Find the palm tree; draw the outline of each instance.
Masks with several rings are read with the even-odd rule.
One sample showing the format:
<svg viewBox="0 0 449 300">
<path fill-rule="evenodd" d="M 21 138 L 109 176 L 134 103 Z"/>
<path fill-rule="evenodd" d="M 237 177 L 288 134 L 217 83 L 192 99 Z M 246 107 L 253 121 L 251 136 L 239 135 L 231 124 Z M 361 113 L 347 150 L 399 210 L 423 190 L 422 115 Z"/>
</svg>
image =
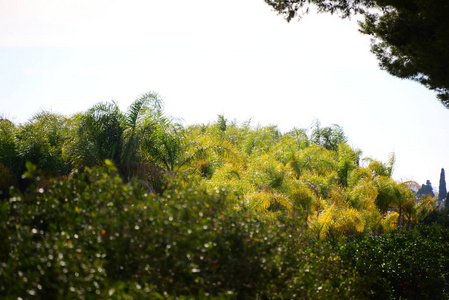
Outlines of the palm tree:
<svg viewBox="0 0 449 300">
<path fill-rule="evenodd" d="M 75 167 L 90 166 L 101 164 L 107 159 L 111 160 L 117 167 L 121 175 L 127 180 L 137 177 L 146 181 L 160 181 L 164 174 L 170 174 L 198 160 L 208 158 L 215 154 L 224 157 L 235 157 L 228 143 L 224 141 L 214 144 L 210 143 L 206 145 L 187 141 L 184 128 L 163 113 L 163 100 L 155 93 L 151 92 L 139 96 L 130 106 L 126 112 L 122 113 L 115 102 L 96 104 L 85 113 L 76 115 L 71 119 L 75 125 L 72 129 L 73 137 L 65 146 L 65 157 L 70 158 Z M 150 191 L 155 188 L 150 185 Z"/>
<path fill-rule="evenodd" d="M 25 172 L 25 163 L 30 162 L 36 165 L 41 174 L 47 177 L 51 177 L 63 175 L 69 173 L 71 169 L 71 164 L 62 157 L 63 145 L 68 138 L 67 123 L 68 121 L 66 117 L 53 113 L 43 111 L 33 116 L 29 121 L 24 124 L 19 126 L 16 135 L 18 155 L 21 173 Z"/>
<path fill-rule="evenodd" d="M 91 108 L 85 113 L 75 115 L 72 119 L 73 124 L 72 129 L 72 138 L 66 143 L 64 153 L 72 162 L 74 166 L 80 168 L 85 166 L 89 167 L 102 164 L 107 158 L 117 164 L 120 160 L 122 143 L 122 135 L 124 128 L 124 117 L 115 101 L 110 103 L 98 103 Z"/>
<path fill-rule="evenodd" d="M 215 157 L 232 161 L 238 160 L 237 150 L 233 144 L 227 140 L 212 136 L 205 133 L 202 134 L 191 128 L 185 129 L 181 124 L 161 115 L 157 119 L 154 125 L 151 138 L 144 142 L 145 149 L 151 162 L 159 166 L 169 173 L 182 170 L 190 166 L 199 161 L 210 160 Z"/>
<path fill-rule="evenodd" d="M 365 161 L 369 162 L 368 168 L 372 171 L 374 177 L 380 176 L 391 177 L 393 173 L 395 161 L 395 155 L 396 154 L 392 153 L 389 156 L 388 161 L 387 163 L 383 163 L 379 161 L 375 160 L 371 158 L 364 158 Z"/>
<path fill-rule="evenodd" d="M 148 163 L 148 160 L 145 156 L 145 146 L 152 145 L 154 135 L 155 125 L 162 115 L 163 103 L 160 97 L 155 93 L 151 92 L 142 95 L 135 100 L 130 106 L 124 116 L 124 129 L 122 135 L 122 147 L 118 164 L 124 177 L 129 180 L 132 175 L 136 175 L 144 169 L 150 169 L 148 165 L 143 165 Z"/>
<path fill-rule="evenodd" d="M 306 230 L 309 226 L 309 218 L 313 211 L 314 205 L 316 205 L 319 199 L 319 195 L 312 185 L 308 184 L 304 182 L 298 182 L 292 185 L 292 190 L 288 194 L 293 203 L 293 215 L 297 214 L 302 215 L 302 221 Z"/>
<path fill-rule="evenodd" d="M 337 168 L 338 168 L 337 172 L 339 177 L 340 184 L 344 187 L 348 187 L 349 183 L 349 177 L 350 173 L 358 167 L 361 154 L 361 150 L 354 150 L 347 145 L 347 144 L 342 142 L 338 146 L 338 164 Z"/>
<path fill-rule="evenodd" d="M 399 183 L 395 182 L 392 178 L 384 176 L 377 176 L 374 181 L 377 187 L 378 191 L 378 195 L 375 202 L 377 206 L 384 215 L 390 210 L 395 210 L 398 214 L 398 228 L 400 232 L 402 230 L 404 214 L 404 208 L 408 206 L 409 201 L 414 199 L 414 195 L 406 183 Z"/>
<path fill-rule="evenodd" d="M 16 136 L 17 128 L 13 123 L 6 119 L 0 118 L 0 200 L 9 196 L 9 187 L 16 185 L 20 175 L 21 169 L 21 165 L 18 153 Z"/>
<path fill-rule="evenodd" d="M 338 125 L 334 124 L 331 126 L 322 128 L 319 121 L 315 121 L 312 125 L 312 130 L 310 138 L 311 142 L 322 146 L 329 150 L 338 151 L 338 145 L 342 142 L 346 142 L 347 140 L 342 128 Z"/>
<path fill-rule="evenodd" d="M 18 129 L 12 122 L 7 119 L 0 118 L 0 164 L 1 164 L 15 174 L 19 174 L 20 170 L 21 170 L 20 163 L 18 159 L 19 154 L 18 151 L 17 139 L 16 138 Z"/>
<path fill-rule="evenodd" d="M 361 232 L 365 231 L 367 220 L 364 210 L 353 207 L 348 199 L 344 189 L 343 189 L 338 185 L 334 185 L 327 198 L 321 198 L 319 201 L 319 206 L 310 217 L 310 228 L 316 233 L 319 238 L 325 238 L 329 236 L 333 236 L 339 238 L 343 236 L 357 232 Z"/>
</svg>

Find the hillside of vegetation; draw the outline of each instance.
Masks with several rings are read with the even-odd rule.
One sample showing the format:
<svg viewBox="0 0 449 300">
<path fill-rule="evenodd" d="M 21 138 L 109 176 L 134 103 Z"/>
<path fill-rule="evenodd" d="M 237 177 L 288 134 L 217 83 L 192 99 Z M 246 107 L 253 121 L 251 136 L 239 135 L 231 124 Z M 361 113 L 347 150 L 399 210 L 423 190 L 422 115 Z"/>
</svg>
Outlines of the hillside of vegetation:
<svg viewBox="0 0 449 300">
<path fill-rule="evenodd" d="M 297 129 L 282 134 L 275 126 L 252 126 L 249 122 L 239 125 L 221 116 L 212 124 L 184 126 L 164 114 L 162 102 L 156 93 L 148 93 L 141 96 L 123 113 L 115 103 L 99 103 L 87 111 L 69 117 L 42 111 L 24 124 L 15 124 L 5 119 L 0 120 L 0 293 L 7 298 L 84 299 L 88 298 L 147 299 L 207 298 L 240 299 L 449 299 L 449 236 L 447 211 L 437 211 L 434 197 L 420 198 L 409 188 L 413 183 L 392 180 L 394 157 L 386 163 L 362 157 L 362 152 L 349 146 L 342 128 L 336 125 L 324 128 L 316 121 L 309 130 Z"/>
</svg>

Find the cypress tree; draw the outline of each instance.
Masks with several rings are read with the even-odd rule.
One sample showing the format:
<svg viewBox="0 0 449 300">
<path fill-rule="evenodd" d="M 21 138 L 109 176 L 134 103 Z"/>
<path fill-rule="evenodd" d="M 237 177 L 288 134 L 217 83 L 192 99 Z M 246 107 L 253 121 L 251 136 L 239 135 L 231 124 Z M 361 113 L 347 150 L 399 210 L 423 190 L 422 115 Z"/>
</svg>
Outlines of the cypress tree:
<svg viewBox="0 0 449 300">
<path fill-rule="evenodd" d="M 438 202 L 438 206 L 441 206 L 443 201 L 446 197 L 447 193 L 445 177 L 445 172 L 443 167 L 441 170 L 440 176 L 439 189 Z"/>
</svg>

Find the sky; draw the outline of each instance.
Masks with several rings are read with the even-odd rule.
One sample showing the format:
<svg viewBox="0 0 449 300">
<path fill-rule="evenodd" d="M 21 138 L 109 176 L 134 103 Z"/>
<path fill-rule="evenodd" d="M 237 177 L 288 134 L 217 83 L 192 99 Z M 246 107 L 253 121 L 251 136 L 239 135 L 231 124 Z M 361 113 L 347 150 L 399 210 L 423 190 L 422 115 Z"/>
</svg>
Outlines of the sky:
<svg viewBox="0 0 449 300">
<path fill-rule="evenodd" d="M 400 181 L 413 180 L 423 185 L 429 179 L 437 191 L 441 167 L 449 172 L 449 131 L 449 111 L 436 98 L 435 94 L 418 83 L 396 78 L 379 69 L 375 56 L 370 51 L 370 38 L 359 33 L 356 20 L 342 20 L 335 16 L 313 13 L 288 23 L 261 0 L 38 0 L 0 0 L 0 115 L 18 124 L 23 123 L 40 111 L 45 110 L 68 115 L 87 110 L 96 103 L 115 100 L 123 111 L 141 94 L 151 91 L 157 92 L 164 101 L 166 114 L 183 120 L 185 125 L 214 122 L 219 114 L 240 124 L 249 120 L 255 126 L 277 125 L 283 133 L 295 128 L 309 128 L 314 120 L 319 120 L 322 126 L 341 125 L 350 145 L 363 151 L 363 156 L 385 161 L 394 151 L 396 160 L 393 177 Z"/>
</svg>

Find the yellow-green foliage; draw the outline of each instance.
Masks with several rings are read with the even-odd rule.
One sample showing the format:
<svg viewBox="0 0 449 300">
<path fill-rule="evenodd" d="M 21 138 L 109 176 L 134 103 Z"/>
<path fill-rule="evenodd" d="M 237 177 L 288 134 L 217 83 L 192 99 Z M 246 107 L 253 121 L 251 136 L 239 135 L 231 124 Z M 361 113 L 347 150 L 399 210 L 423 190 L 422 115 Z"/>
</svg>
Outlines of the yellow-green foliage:
<svg viewBox="0 0 449 300">
<path fill-rule="evenodd" d="M 286 210 L 291 212 L 292 206 L 291 199 L 285 195 L 281 193 L 275 192 L 269 192 L 265 190 L 261 190 L 263 191 L 257 192 L 249 193 L 244 196 L 245 200 L 248 206 L 252 209 L 254 209 L 260 212 L 265 212 L 269 211 L 276 212 Z"/>
<path fill-rule="evenodd" d="M 205 185 L 210 189 L 220 188 L 224 188 L 231 192 L 237 199 L 243 200 L 243 195 L 247 193 L 256 189 L 247 178 L 247 171 L 243 167 L 239 167 L 229 163 L 227 163 L 215 169 L 212 179 L 205 181 Z"/>
<path fill-rule="evenodd" d="M 318 195 L 315 192 L 311 187 L 311 186 L 306 183 L 300 182 L 292 184 L 292 190 L 289 191 L 289 196 L 292 201 L 293 209 L 306 212 L 310 212 L 312 210 L 314 203 L 316 203 Z"/>
<path fill-rule="evenodd" d="M 348 189 L 348 197 L 351 204 L 354 208 L 359 209 L 373 210 L 376 209 L 375 204 L 376 197 L 378 196 L 378 191 L 375 185 L 372 180 L 366 179 L 361 180 L 355 185 L 350 189 Z"/>
<path fill-rule="evenodd" d="M 126 181 L 136 178 L 151 192 L 162 194 L 171 178 L 195 178 L 202 187 L 211 192 L 226 189 L 232 196 L 234 209 L 252 209 L 267 216 L 289 218 L 300 221 L 306 228 L 312 228 L 321 237 L 367 231 L 390 230 L 395 224 L 390 220 L 393 211 L 398 214 L 396 223 L 399 229 L 409 228 L 436 208 L 431 199 L 417 203 L 408 185 L 396 182 L 391 176 L 394 162 L 394 155 L 385 163 L 367 158 L 364 166 L 360 165 L 361 151 L 348 145 L 342 129 L 337 125 L 323 127 L 316 121 L 310 130 L 296 129 L 284 134 L 275 126 L 251 126 L 250 122 L 240 125 L 221 116 L 213 123 L 185 127 L 163 113 L 162 102 L 155 93 L 148 93 L 135 100 L 127 112 L 121 112 L 115 103 L 101 103 L 84 112 L 70 118 L 46 113 L 38 114 L 25 125 L 16 127 L 10 122 L 1 120 L 0 151 L 0 164 L 4 175 L 0 185 L 6 186 L 22 175 L 26 160 L 34 162 L 42 174 L 67 175 L 72 169 L 95 165 L 107 159 L 112 160 Z"/>
<path fill-rule="evenodd" d="M 366 222 L 361 210 L 358 210 L 350 206 L 350 205 L 340 190 L 334 189 L 328 199 L 320 201 L 320 207 L 310 219 L 311 229 L 315 231 L 320 238 L 324 238 L 331 234 L 338 236 L 349 233 L 356 232 L 363 232 L 365 228 Z"/>
<path fill-rule="evenodd" d="M 248 167 L 249 179 L 254 186 L 261 188 L 267 185 L 271 188 L 276 189 L 280 189 L 283 185 L 286 174 L 285 166 L 281 162 L 277 161 L 271 156 L 266 154 L 255 158 L 252 160 Z"/>
<path fill-rule="evenodd" d="M 367 171 L 358 176 L 353 175 L 358 168 L 357 164 L 359 152 L 352 150 L 348 145 L 341 145 L 338 153 L 315 144 L 301 149 L 297 147 L 295 153 L 295 144 L 293 138 L 289 137 L 282 140 L 288 144 L 278 143 L 269 154 L 259 156 L 249 161 L 250 179 L 252 184 L 260 190 L 256 192 L 251 192 L 246 195 L 246 200 L 259 210 L 268 210 L 273 207 L 273 203 L 277 203 L 287 210 L 292 209 L 289 215 L 303 218 L 305 224 L 317 231 L 320 237 L 325 237 L 330 232 L 337 235 L 353 232 L 363 232 L 367 223 L 372 230 L 377 222 L 373 218 L 380 216 L 374 204 L 377 193 L 376 187 L 368 180 L 356 184 L 356 188 L 346 191 L 341 184 L 341 170 L 344 169 L 345 185 L 349 183 L 349 176 L 358 179 L 371 176 L 371 172 Z M 281 190 L 282 194 L 274 193 L 272 189 Z M 281 152 L 285 148 L 285 153 Z"/>
<path fill-rule="evenodd" d="M 399 215 L 397 212 L 388 212 L 381 220 L 381 227 L 384 232 L 389 232 L 396 229 L 397 228 Z"/>
<path fill-rule="evenodd" d="M 390 229 L 395 226 L 414 225 L 423 214 L 418 213 L 419 205 L 414 201 L 414 197 L 407 185 L 398 183 L 391 178 L 394 160 L 393 155 L 387 164 L 368 158 L 368 166 L 360 166 L 361 150 L 351 148 L 343 139 L 336 147 L 326 147 L 309 138 L 304 130 L 297 130 L 283 135 L 274 127 L 251 127 L 247 124 L 240 127 L 234 124 L 224 127 L 222 120 L 216 124 L 202 127 L 199 135 L 208 134 L 207 139 L 226 140 L 238 159 L 230 163 L 220 163 L 220 158 L 215 156 L 216 167 L 205 185 L 212 187 L 224 187 L 231 190 L 240 200 L 241 205 L 235 207 L 248 207 L 267 215 L 273 214 L 298 219 L 308 228 L 312 228 L 321 238 L 331 234 L 336 236 L 357 232 L 376 232 Z M 391 220 L 391 212 L 398 212 L 398 217 L 395 224 Z M 422 211 L 432 211 L 428 204 Z M 232 127 L 232 139 L 230 134 Z"/>
<path fill-rule="evenodd" d="M 275 126 L 252 128 L 249 123 L 239 126 L 219 115 L 217 123 L 184 127 L 163 116 L 157 95 L 147 94 L 134 102 L 125 114 L 114 104 L 103 104 L 70 118 L 45 113 L 35 116 L 29 123 L 15 127 L 10 121 L 0 120 L 0 234 L 0 293 L 8 300 L 30 296 L 45 299 L 100 298 L 209 298 L 364 299 L 368 297 L 383 299 L 447 299 L 440 291 L 447 291 L 448 263 L 445 243 L 448 239 L 448 231 L 431 227 L 416 235 L 423 226 L 407 231 L 436 209 L 435 198 L 416 199 L 409 187 L 415 183 L 401 183 L 392 179 L 394 156 L 386 163 L 371 160 L 360 166 L 361 152 L 349 146 L 341 128 L 335 125 L 323 128 L 317 122 L 311 132 L 296 129 L 283 135 Z M 4 194 L 12 184 L 17 185 L 9 199 Z M 422 263 L 413 263 L 417 256 L 429 258 Z M 321 240 L 334 237 L 336 244 Z M 83 168 L 101 162 L 101 167 Z M 430 218 L 441 219 L 434 212 Z M 53 176 L 49 181 L 38 179 Z M 348 261 L 355 264 L 348 269 Z"/>
</svg>

